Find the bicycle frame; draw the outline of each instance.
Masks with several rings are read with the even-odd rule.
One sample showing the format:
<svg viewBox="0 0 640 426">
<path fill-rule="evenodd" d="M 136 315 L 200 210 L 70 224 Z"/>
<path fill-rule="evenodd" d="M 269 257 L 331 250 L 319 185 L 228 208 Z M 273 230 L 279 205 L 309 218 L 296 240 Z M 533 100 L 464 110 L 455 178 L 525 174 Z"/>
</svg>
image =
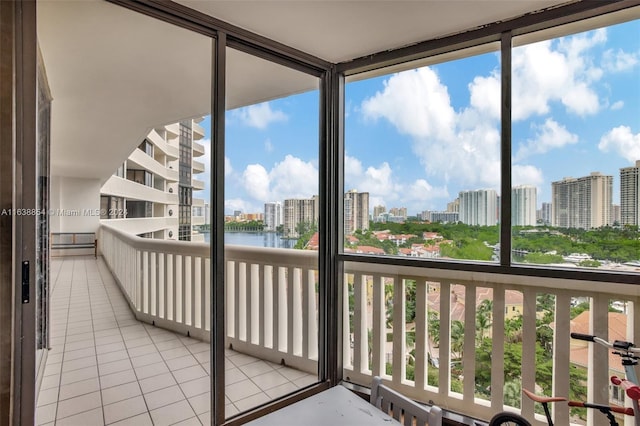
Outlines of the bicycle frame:
<svg viewBox="0 0 640 426">
<path fill-rule="evenodd" d="M 640 354 L 640 348 L 635 348 L 632 343 L 623 341 L 615 341 L 611 343 L 595 336 L 576 333 L 571 333 L 571 338 L 597 343 L 613 351 L 613 353 L 620 356 L 625 372 L 626 380 L 617 379 L 614 375 L 610 380 L 617 385 L 623 381 L 631 382 L 622 388 L 627 389 L 626 394 L 631 399 L 634 412 L 634 426 L 640 426 L 640 405 L 638 399 L 638 378 L 634 367 L 638 364 L 639 356 L 635 354 Z M 630 397 L 632 392 L 635 397 Z"/>
</svg>

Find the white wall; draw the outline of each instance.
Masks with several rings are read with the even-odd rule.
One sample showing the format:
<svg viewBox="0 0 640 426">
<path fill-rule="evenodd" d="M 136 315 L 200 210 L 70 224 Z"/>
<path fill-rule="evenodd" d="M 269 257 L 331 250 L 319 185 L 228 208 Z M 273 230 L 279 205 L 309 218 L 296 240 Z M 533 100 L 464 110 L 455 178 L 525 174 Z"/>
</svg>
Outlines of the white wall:
<svg viewBox="0 0 640 426">
<path fill-rule="evenodd" d="M 100 224 L 100 179 L 87 179 L 58 176 L 52 176 L 50 192 L 50 226 L 51 232 L 97 232 Z"/>
</svg>

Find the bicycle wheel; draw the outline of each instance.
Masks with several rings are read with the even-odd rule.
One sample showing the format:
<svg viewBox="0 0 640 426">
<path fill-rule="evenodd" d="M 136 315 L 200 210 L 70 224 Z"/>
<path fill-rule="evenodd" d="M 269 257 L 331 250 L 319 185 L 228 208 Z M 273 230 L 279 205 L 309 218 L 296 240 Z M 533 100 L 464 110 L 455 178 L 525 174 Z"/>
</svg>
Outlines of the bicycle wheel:
<svg viewBox="0 0 640 426">
<path fill-rule="evenodd" d="M 489 423 L 489 426 L 531 426 L 530 422 L 518 414 L 503 412 L 497 414 L 493 416 Z"/>
</svg>

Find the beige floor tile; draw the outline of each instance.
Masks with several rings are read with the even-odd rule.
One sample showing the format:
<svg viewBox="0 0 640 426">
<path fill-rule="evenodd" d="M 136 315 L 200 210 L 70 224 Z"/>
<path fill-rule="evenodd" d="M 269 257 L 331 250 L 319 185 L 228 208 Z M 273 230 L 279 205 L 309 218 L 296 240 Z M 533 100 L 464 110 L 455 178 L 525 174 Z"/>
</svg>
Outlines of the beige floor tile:
<svg viewBox="0 0 640 426">
<path fill-rule="evenodd" d="M 234 405 L 241 411 L 245 411 L 256 407 L 260 405 L 270 401 L 270 398 L 266 394 L 261 392 L 261 393 L 256 394 L 247 398 L 239 400 L 234 402 Z"/>
<path fill-rule="evenodd" d="M 172 371 L 181 369 L 199 364 L 197 360 L 193 356 L 189 354 L 189 355 L 171 359 L 165 361 L 170 370 Z"/>
<path fill-rule="evenodd" d="M 151 377 L 146 379 L 140 380 L 139 383 L 143 393 L 147 393 L 156 390 L 171 386 L 177 383 L 175 379 L 171 373 L 167 373 Z"/>
<path fill-rule="evenodd" d="M 106 389 L 102 389 L 102 397 L 103 405 L 106 405 L 110 404 L 141 395 L 141 391 L 139 383 L 136 381 L 112 387 Z"/>
<path fill-rule="evenodd" d="M 83 412 L 97 408 L 102 407 L 100 392 L 95 392 L 87 394 L 65 400 L 58 403 L 58 408 L 56 418 L 59 419 L 71 416 Z"/>
<path fill-rule="evenodd" d="M 210 392 L 208 392 L 192 397 L 188 398 L 190 404 L 195 412 L 199 415 L 204 413 L 210 411 L 210 400 L 211 396 Z"/>
<path fill-rule="evenodd" d="M 104 406 L 105 423 L 108 424 L 122 420 L 147 412 L 147 408 L 143 396 L 138 396 Z"/>
<path fill-rule="evenodd" d="M 56 403 L 51 404 L 37 407 L 36 412 L 35 419 L 37 425 L 41 425 L 55 421 L 57 405 Z"/>
<path fill-rule="evenodd" d="M 206 371 L 199 365 L 193 366 L 173 371 L 172 373 L 178 382 L 181 383 L 203 377 L 207 375 Z"/>
<path fill-rule="evenodd" d="M 89 379 L 98 376 L 97 366 L 92 366 L 84 368 L 61 373 L 61 385 L 65 385 L 76 382 Z"/>
<path fill-rule="evenodd" d="M 151 364 L 135 368 L 136 375 L 139 380 L 169 372 L 168 368 L 164 362 L 157 363 Z"/>
<path fill-rule="evenodd" d="M 116 422 L 110 425 L 117 426 L 154 426 L 150 416 L 148 412 Z"/>
<path fill-rule="evenodd" d="M 118 372 L 132 369 L 133 367 L 129 359 L 124 359 L 107 363 L 100 364 L 98 368 L 100 376 L 116 373 Z"/>
<path fill-rule="evenodd" d="M 145 393 L 144 396 L 147 406 L 149 410 L 153 410 L 185 399 L 185 397 L 182 391 L 178 385 L 174 385 L 169 387 L 148 393 Z"/>
<path fill-rule="evenodd" d="M 272 371 L 253 377 L 250 379 L 264 391 L 282 385 L 286 383 L 290 383 L 289 380 L 282 375 L 277 371 L 272 370 Z"/>
<path fill-rule="evenodd" d="M 210 376 L 206 376 L 190 381 L 180 383 L 180 386 L 185 396 L 190 397 L 198 395 L 210 391 L 211 387 Z"/>
<path fill-rule="evenodd" d="M 97 408 L 90 410 L 71 416 L 61 419 L 56 420 L 56 426 L 101 426 L 105 424 L 104 421 L 102 410 L 101 408 Z"/>
<path fill-rule="evenodd" d="M 150 411 L 151 416 L 155 426 L 160 426 L 171 425 L 180 421 L 192 418 L 196 416 L 189 403 L 185 400 L 153 410 Z"/>
<path fill-rule="evenodd" d="M 86 380 L 75 382 L 70 384 L 64 385 L 60 387 L 59 399 L 60 401 L 90 393 L 95 392 L 100 390 L 100 385 L 98 379 L 94 377 Z"/>
<path fill-rule="evenodd" d="M 103 376 L 100 377 L 101 388 L 105 389 L 123 384 L 132 382 L 137 380 L 137 379 L 133 370 L 127 370 Z"/>
<path fill-rule="evenodd" d="M 228 398 L 234 403 L 239 400 L 243 399 L 261 392 L 261 391 L 251 380 L 245 380 L 231 385 L 227 385 L 225 388 L 225 393 Z"/>
</svg>

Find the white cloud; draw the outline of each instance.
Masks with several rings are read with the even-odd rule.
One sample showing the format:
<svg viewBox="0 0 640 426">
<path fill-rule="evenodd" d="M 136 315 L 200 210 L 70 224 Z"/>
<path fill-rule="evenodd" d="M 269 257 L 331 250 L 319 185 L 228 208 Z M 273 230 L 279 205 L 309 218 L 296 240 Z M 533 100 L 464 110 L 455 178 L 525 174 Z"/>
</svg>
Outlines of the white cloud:
<svg viewBox="0 0 640 426">
<path fill-rule="evenodd" d="M 613 151 L 633 164 L 635 161 L 640 160 L 640 133 L 633 134 L 631 130 L 628 126 L 621 126 L 614 128 L 601 137 L 598 148 L 604 152 Z"/>
<path fill-rule="evenodd" d="M 384 83 L 384 90 L 363 101 L 362 110 L 366 118 L 384 118 L 396 127 L 400 133 L 406 134 L 412 137 L 413 149 L 423 165 L 426 176 L 439 176 L 447 181 L 453 179 L 467 183 L 475 183 L 484 185 L 496 183 L 499 178 L 499 133 L 496 128 L 495 121 L 489 118 L 499 115 L 499 86 L 495 85 L 494 77 L 475 79 L 469 88 L 472 92 L 473 105 L 457 114 L 451 104 L 447 89 L 440 81 L 436 73 L 428 67 L 395 74 Z"/>
<path fill-rule="evenodd" d="M 229 158 L 225 156 L 225 177 L 228 177 L 232 175 L 234 171 L 231 162 Z M 205 166 L 208 167 L 208 165 Z"/>
<path fill-rule="evenodd" d="M 250 203 L 245 200 L 237 198 L 229 199 L 225 200 L 225 213 L 230 214 L 235 211 L 250 212 L 263 211 L 263 206 L 259 207 Z"/>
<path fill-rule="evenodd" d="M 243 188 L 251 198 L 262 203 L 272 201 L 281 201 L 288 198 L 309 198 L 318 193 L 318 168 L 311 162 L 307 162 L 288 154 L 281 162 L 275 164 L 269 172 L 262 164 L 249 164 L 242 173 L 241 182 Z"/>
<path fill-rule="evenodd" d="M 260 164 L 250 164 L 245 169 L 242 176 L 242 180 L 244 188 L 248 195 L 255 199 L 263 201 L 267 201 L 269 198 L 270 191 L 269 187 L 270 183 L 269 175 L 266 169 Z"/>
<path fill-rule="evenodd" d="M 286 155 L 283 161 L 276 164 L 269 174 L 271 193 L 272 200 L 281 200 L 287 198 L 309 198 L 319 193 L 319 188 L 318 182 L 319 176 L 319 172 L 316 166 L 311 162 L 306 162 L 298 158 L 291 155 Z"/>
<path fill-rule="evenodd" d="M 428 67 L 402 72 L 393 75 L 384 82 L 384 90 L 363 101 L 361 108 L 366 118 L 373 119 L 384 118 L 391 122 L 401 133 L 420 138 L 432 138 L 447 139 L 451 137 L 451 133 L 455 120 L 455 112 L 450 103 L 450 98 L 446 87 L 440 81 L 436 73 Z"/>
<path fill-rule="evenodd" d="M 263 130 L 268 127 L 271 123 L 278 122 L 287 121 L 288 117 L 283 111 L 277 110 L 273 110 L 268 102 L 257 104 L 235 110 L 234 110 L 233 114 L 240 119 L 243 124 Z"/>
<path fill-rule="evenodd" d="M 264 143 L 266 153 L 267 152 L 272 152 L 274 149 L 274 147 L 270 139 L 268 138 L 267 138 Z"/>
<path fill-rule="evenodd" d="M 603 66 L 607 71 L 614 72 L 622 72 L 627 71 L 638 65 L 639 62 L 638 53 L 629 53 L 625 52 L 621 49 L 618 49 L 615 53 L 612 48 L 604 52 L 602 62 L 603 62 Z"/>
<path fill-rule="evenodd" d="M 377 167 L 369 166 L 365 170 L 360 159 L 345 155 L 345 189 L 355 189 L 360 192 L 369 192 L 369 204 L 371 208 L 376 205 L 386 205 L 389 209 L 393 206 L 400 207 L 400 203 L 414 213 L 424 208 L 424 203 L 434 199 L 450 197 L 445 188 L 432 186 L 426 179 L 418 179 L 414 182 L 402 182 L 395 176 L 389 163 L 384 162 Z"/>
<path fill-rule="evenodd" d="M 471 84 L 469 84 L 470 100 L 471 106 L 477 110 L 485 113 L 490 117 L 494 119 L 499 119 L 501 115 L 501 80 L 498 72 L 494 70 L 489 77 L 476 76 Z"/>
<path fill-rule="evenodd" d="M 525 185 L 533 185 L 538 187 L 539 191 L 544 182 L 544 178 L 541 169 L 535 167 L 530 165 L 513 165 L 512 170 L 512 186 Z"/>
<path fill-rule="evenodd" d="M 519 149 L 514 158 L 515 162 L 534 154 L 543 154 L 553 149 L 557 149 L 569 144 L 574 144 L 578 142 L 578 136 L 570 132 L 562 125 L 551 118 L 549 118 L 541 125 L 532 124 L 532 128 L 535 132 L 535 138 L 527 140 L 526 143 L 520 145 Z"/>
<path fill-rule="evenodd" d="M 611 105 L 610 108 L 612 110 L 619 110 L 623 108 L 624 106 L 624 101 L 620 100 Z"/>
<path fill-rule="evenodd" d="M 581 116 L 595 114 L 601 107 L 599 97 L 591 85 L 602 77 L 603 71 L 593 63 L 593 58 L 589 56 L 589 49 L 606 41 L 606 29 L 600 29 L 592 32 L 559 39 L 556 43 L 550 40 L 539 42 L 514 49 L 512 61 L 513 75 L 513 106 L 512 115 L 514 121 L 527 119 L 532 115 L 542 115 L 549 112 L 551 102 L 561 102 L 569 112 Z"/>
</svg>

